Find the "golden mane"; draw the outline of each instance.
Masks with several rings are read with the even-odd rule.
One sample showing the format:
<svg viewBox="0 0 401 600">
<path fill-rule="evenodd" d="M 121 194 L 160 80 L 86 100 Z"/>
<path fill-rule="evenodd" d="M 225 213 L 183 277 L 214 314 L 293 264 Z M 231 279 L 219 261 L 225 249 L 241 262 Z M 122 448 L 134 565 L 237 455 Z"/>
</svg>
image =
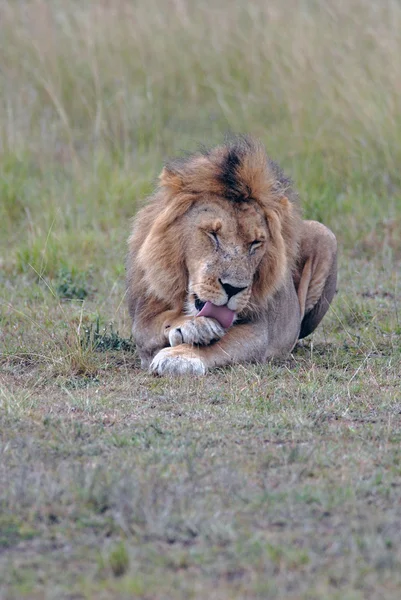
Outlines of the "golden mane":
<svg viewBox="0 0 401 600">
<path fill-rule="evenodd" d="M 249 137 L 238 137 L 227 143 L 211 150 L 206 150 L 169 163 L 161 171 L 159 187 L 147 206 L 138 214 L 129 243 L 128 276 L 129 294 L 139 297 L 156 298 L 171 307 L 184 302 L 187 288 L 187 273 L 183 258 L 183 237 L 181 217 L 202 197 L 213 196 L 226 199 L 230 203 L 255 202 L 263 211 L 270 234 L 268 248 L 256 272 L 252 292 L 253 304 L 263 302 L 281 286 L 289 270 L 294 269 L 298 248 L 298 233 L 300 229 L 300 214 L 297 195 L 293 190 L 289 179 L 285 177 L 278 165 L 269 159 L 262 144 Z"/>
</svg>

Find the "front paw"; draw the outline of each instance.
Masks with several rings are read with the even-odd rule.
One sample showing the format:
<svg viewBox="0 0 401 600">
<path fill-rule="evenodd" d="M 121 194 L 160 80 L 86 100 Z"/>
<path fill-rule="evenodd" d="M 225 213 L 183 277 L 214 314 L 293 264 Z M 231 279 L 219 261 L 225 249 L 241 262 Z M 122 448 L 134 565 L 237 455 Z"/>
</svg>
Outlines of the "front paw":
<svg viewBox="0 0 401 600">
<path fill-rule="evenodd" d="M 206 374 L 207 369 L 206 365 L 200 357 L 195 354 L 191 348 L 173 348 L 165 348 L 158 352 L 151 362 L 150 369 L 151 372 L 159 375 L 169 375 L 173 376 L 186 375 L 194 375 L 198 376 Z"/>
<path fill-rule="evenodd" d="M 221 339 L 225 333 L 224 329 L 215 319 L 201 316 L 203 317 L 196 317 L 185 321 L 177 327 L 172 328 L 169 332 L 169 342 L 172 347 L 180 345 L 184 343 L 191 345 L 208 345 L 213 341 Z"/>
</svg>

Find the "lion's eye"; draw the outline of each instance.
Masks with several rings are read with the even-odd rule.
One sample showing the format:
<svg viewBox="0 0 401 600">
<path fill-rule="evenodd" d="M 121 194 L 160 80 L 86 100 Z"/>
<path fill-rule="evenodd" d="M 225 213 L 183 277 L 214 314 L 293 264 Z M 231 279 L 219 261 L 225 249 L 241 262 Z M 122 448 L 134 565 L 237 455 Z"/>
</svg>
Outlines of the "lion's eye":
<svg viewBox="0 0 401 600">
<path fill-rule="evenodd" d="M 259 240 L 256 240 L 252 242 L 249 247 L 249 252 L 251 255 L 255 253 L 258 248 L 261 247 L 263 242 Z"/>
<path fill-rule="evenodd" d="M 208 234 L 208 236 L 213 240 L 216 245 L 216 248 L 219 248 L 219 239 L 216 231 L 210 231 L 206 233 Z"/>
</svg>

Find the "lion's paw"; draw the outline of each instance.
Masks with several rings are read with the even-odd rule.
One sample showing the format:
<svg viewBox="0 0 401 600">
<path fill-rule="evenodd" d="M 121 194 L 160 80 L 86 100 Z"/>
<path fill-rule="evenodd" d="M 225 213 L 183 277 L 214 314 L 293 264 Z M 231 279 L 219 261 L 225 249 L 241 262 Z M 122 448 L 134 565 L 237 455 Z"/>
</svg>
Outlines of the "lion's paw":
<svg viewBox="0 0 401 600">
<path fill-rule="evenodd" d="M 213 341 L 221 339 L 225 333 L 224 329 L 215 319 L 201 316 L 183 322 L 179 327 L 173 327 L 169 333 L 169 342 L 172 347 L 180 345 L 184 343 L 191 345 L 208 345 Z"/>
<path fill-rule="evenodd" d="M 199 357 L 184 352 L 179 353 L 176 348 L 164 348 L 155 355 L 150 366 L 150 371 L 159 375 L 171 375 L 175 376 L 184 375 L 205 375 L 207 370 L 205 363 Z"/>
</svg>

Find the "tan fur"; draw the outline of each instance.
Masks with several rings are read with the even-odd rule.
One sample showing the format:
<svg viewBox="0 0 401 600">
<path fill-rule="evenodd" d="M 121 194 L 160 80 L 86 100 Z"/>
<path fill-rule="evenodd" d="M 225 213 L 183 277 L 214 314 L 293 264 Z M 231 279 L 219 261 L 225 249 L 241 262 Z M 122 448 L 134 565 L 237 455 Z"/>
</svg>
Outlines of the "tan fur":
<svg viewBox="0 0 401 600">
<path fill-rule="evenodd" d="M 299 335 L 303 315 L 319 303 L 335 257 L 336 249 L 325 241 L 334 235 L 322 225 L 301 220 L 297 196 L 281 170 L 268 158 L 262 145 L 248 138 L 239 138 L 230 143 L 166 166 L 160 176 L 160 185 L 148 205 L 137 214 L 129 241 L 127 268 L 128 298 L 130 312 L 133 319 L 133 332 L 143 365 L 160 374 L 205 373 L 208 368 L 238 362 L 261 361 L 290 352 Z M 196 298 L 218 305 L 226 304 L 236 313 L 237 321 L 226 331 L 212 318 L 198 317 L 194 304 Z M 243 290 L 229 298 L 223 288 L 222 282 Z"/>
</svg>

